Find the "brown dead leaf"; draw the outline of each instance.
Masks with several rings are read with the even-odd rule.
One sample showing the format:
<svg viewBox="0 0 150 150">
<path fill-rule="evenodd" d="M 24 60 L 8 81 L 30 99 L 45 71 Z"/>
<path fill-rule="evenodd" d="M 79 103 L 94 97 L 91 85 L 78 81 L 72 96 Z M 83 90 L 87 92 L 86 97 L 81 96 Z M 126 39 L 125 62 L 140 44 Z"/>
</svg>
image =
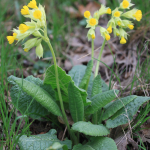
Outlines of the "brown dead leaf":
<svg viewBox="0 0 150 150">
<path fill-rule="evenodd" d="M 65 11 L 69 13 L 72 18 L 80 18 L 84 16 L 84 12 L 88 10 L 89 12 L 90 10 L 92 16 L 96 10 L 97 12 L 98 8 L 99 10 L 101 6 L 99 3 L 95 2 L 90 2 L 85 6 L 81 5 L 77 3 L 75 3 L 77 8 L 76 10 L 75 8 L 71 6 L 69 7 L 65 7 Z"/>
<path fill-rule="evenodd" d="M 73 125 L 74 123 L 70 114 L 66 113 L 68 122 L 69 122 L 69 125 Z M 63 124 L 65 124 L 63 118 L 59 116 L 58 119 L 59 122 Z"/>
<path fill-rule="evenodd" d="M 101 6 L 99 3 L 95 2 L 91 2 L 89 3 L 85 6 L 81 5 L 77 5 L 78 9 L 82 16 L 84 16 L 84 12 L 88 10 L 89 12 L 90 10 L 91 15 L 93 15 L 95 11 L 99 10 Z"/>
<path fill-rule="evenodd" d="M 74 18 L 78 18 L 82 17 L 82 16 L 79 11 L 74 8 L 75 7 L 69 6 L 71 7 L 65 7 L 65 11 L 69 13 L 70 15 L 70 17 Z"/>
</svg>

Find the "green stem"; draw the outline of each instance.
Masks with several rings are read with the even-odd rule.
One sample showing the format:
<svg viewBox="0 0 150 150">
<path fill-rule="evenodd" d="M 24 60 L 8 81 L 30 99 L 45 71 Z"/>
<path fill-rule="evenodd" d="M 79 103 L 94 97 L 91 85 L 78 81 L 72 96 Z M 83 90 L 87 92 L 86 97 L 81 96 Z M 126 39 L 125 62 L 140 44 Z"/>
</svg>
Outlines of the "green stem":
<svg viewBox="0 0 150 150">
<path fill-rule="evenodd" d="M 98 58 L 96 67 L 95 72 L 95 78 L 98 74 L 99 66 L 102 55 L 106 41 L 106 39 L 105 39 L 101 47 L 101 48 Z"/>
<path fill-rule="evenodd" d="M 91 43 L 92 51 L 91 58 L 93 62 L 94 59 L 94 40 L 93 38 Z"/>
<path fill-rule="evenodd" d="M 77 142 L 74 135 L 73 136 L 74 132 L 71 131 L 67 118 L 64 108 L 62 97 L 60 89 L 59 81 L 58 72 L 56 59 L 54 51 L 50 42 L 48 38 L 48 36 L 45 41 L 46 41 L 49 47 L 53 58 L 55 70 L 56 81 L 58 94 L 61 108 L 63 116 L 63 119 L 66 125 L 70 135 L 75 144 L 77 144 Z"/>
<path fill-rule="evenodd" d="M 94 39 L 92 39 L 91 44 L 91 50 L 92 48 L 91 53 L 91 59 L 93 62 L 94 58 Z M 88 90 L 88 86 L 90 81 L 90 76 L 86 84 L 85 90 L 87 91 Z"/>
<path fill-rule="evenodd" d="M 99 66 L 102 55 L 106 41 L 106 39 L 105 39 L 101 47 L 101 48 L 98 58 L 95 71 L 95 78 L 98 74 Z M 97 111 L 94 115 L 93 113 L 93 119 L 92 120 L 93 124 L 97 124 L 98 122 L 97 116 L 98 118 L 97 113 Z"/>
</svg>

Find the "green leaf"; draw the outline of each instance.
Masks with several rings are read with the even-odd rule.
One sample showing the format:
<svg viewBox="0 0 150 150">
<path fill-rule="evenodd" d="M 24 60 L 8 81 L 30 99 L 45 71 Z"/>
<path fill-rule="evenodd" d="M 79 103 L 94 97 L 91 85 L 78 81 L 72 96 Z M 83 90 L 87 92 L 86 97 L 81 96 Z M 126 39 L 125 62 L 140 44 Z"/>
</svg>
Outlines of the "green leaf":
<svg viewBox="0 0 150 150">
<path fill-rule="evenodd" d="M 72 79 L 70 75 L 67 75 L 65 71 L 61 68 L 57 66 L 58 71 L 59 81 L 60 86 L 63 100 L 65 102 L 69 102 L 68 97 L 68 87 L 71 80 L 72 82 Z M 47 69 L 44 81 L 44 84 L 48 84 L 51 85 L 51 86 L 56 92 L 57 93 L 57 88 L 55 73 L 54 65 L 51 66 Z M 79 88 L 77 89 L 79 90 L 83 100 L 83 103 L 86 105 L 88 105 L 86 101 L 88 100 L 86 100 L 87 96 L 87 92 L 86 91 Z M 58 93 L 57 95 L 56 93 L 56 99 L 58 99 Z"/>
<path fill-rule="evenodd" d="M 102 124 L 98 125 L 93 124 L 90 122 L 86 122 L 80 121 L 78 122 L 73 124 L 72 129 L 79 132 L 86 134 L 84 135 L 97 136 L 102 136 L 107 135 L 109 134 L 109 130 L 104 126 Z"/>
<path fill-rule="evenodd" d="M 102 80 L 102 92 L 105 92 L 109 90 L 109 86 L 106 84 L 104 80 Z"/>
<path fill-rule="evenodd" d="M 111 119 L 107 120 L 106 125 L 109 128 L 113 128 L 123 124 L 125 124 L 129 122 L 133 119 L 133 117 L 136 113 L 141 105 L 147 101 L 150 100 L 150 97 L 145 97 L 139 96 L 125 106 L 125 109 L 124 107 L 122 108 L 117 112 L 113 115 Z"/>
<path fill-rule="evenodd" d="M 69 99 L 69 108 L 71 109 L 69 109 L 74 122 L 82 121 L 84 116 L 84 106 L 82 98 L 80 93 L 78 89 L 79 88 L 75 86 L 74 83 L 75 82 L 70 82 L 68 89 Z"/>
<path fill-rule="evenodd" d="M 105 120 L 112 116 L 114 114 L 120 109 L 133 100 L 138 96 L 135 95 L 130 95 L 132 96 L 128 96 L 117 100 L 112 103 L 111 104 L 109 107 L 108 106 L 104 114 L 103 115 L 102 121 L 103 120 Z"/>
<path fill-rule="evenodd" d="M 53 144 L 57 142 L 63 145 L 67 145 L 68 149 L 71 149 L 72 145 L 72 142 L 69 140 L 62 141 L 58 140 L 56 135 L 54 134 L 56 134 L 56 130 L 52 129 L 48 132 L 49 133 L 37 135 L 33 135 L 29 137 L 25 136 L 27 135 L 22 135 L 19 139 L 18 143 L 20 148 L 20 150 L 45 150 L 49 147 L 53 145 Z M 61 150 L 63 149 L 59 149 L 57 150 Z"/>
<path fill-rule="evenodd" d="M 14 80 L 10 80 L 10 83 L 14 85 L 14 87 L 13 85 L 10 91 L 10 94 L 13 105 L 23 114 L 27 114 L 28 115 L 32 118 L 37 119 L 43 116 L 45 116 L 49 114 L 48 110 L 45 108 L 35 100 L 34 99 L 34 98 L 30 96 L 25 92 L 14 82 L 12 81 Z M 29 81 L 39 86 L 43 86 L 43 82 L 38 78 L 34 78 L 33 76 L 28 76 L 25 80 Z M 52 93 L 51 90 L 52 90 L 50 87 L 48 90 L 47 88 L 47 92 Z M 54 96 L 54 93 L 53 94 Z"/>
<path fill-rule="evenodd" d="M 51 96 L 48 93 L 48 92 L 43 89 L 39 86 L 40 84 L 39 82 L 38 85 L 37 85 L 30 81 L 30 82 L 24 79 L 19 78 L 12 76 L 11 75 L 8 79 L 9 82 L 15 85 L 19 85 L 17 86 L 22 89 L 22 91 L 26 93 L 39 103 L 41 105 L 49 111 L 55 115 L 60 116 L 62 116 L 61 112 L 58 106 Z M 25 105 L 26 107 L 26 101 L 21 101 L 22 105 Z M 22 95 L 21 95 L 22 97 L 21 98 L 24 96 Z M 16 104 L 17 106 L 17 101 Z M 14 94 L 14 91 L 13 92 Z"/>
<path fill-rule="evenodd" d="M 94 78 L 92 89 L 92 97 L 102 92 L 102 82 L 101 77 L 102 76 L 98 75 Z"/>
<path fill-rule="evenodd" d="M 66 73 L 63 69 L 58 66 L 57 65 L 58 73 L 59 83 L 61 90 L 65 92 L 66 93 L 68 93 L 68 86 L 70 82 L 71 80 L 72 82 L 71 76 L 67 75 Z M 55 74 L 55 69 L 54 65 L 53 65 L 49 67 L 46 71 L 45 75 L 44 84 L 49 84 L 51 85 L 53 89 L 57 89 L 56 79 Z"/>
<path fill-rule="evenodd" d="M 79 87 L 79 83 L 80 85 L 82 79 L 84 76 L 87 66 L 81 65 L 77 65 L 75 66 L 70 70 L 68 74 L 70 75 L 75 83 L 76 86 Z M 88 94 L 88 98 L 91 98 L 91 93 L 92 89 L 93 81 L 94 76 L 92 72 L 91 75 L 88 88 L 87 92 Z"/>
<path fill-rule="evenodd" d="M 88 63 L 87 67 L 85 71 L 85 73 L 79 85 L 80 88 L 84 89 L 84 87 L 85 87 L 87 83 L 90 78 L 92 71 L 93 66 L 93 62 L 91 59 Z"/>
<path fill-rule="evenodd" d="M 88 106 L 88 107 L 85 111 L 86 114 L 93 114 L 98 111 L 98 109 L 103 107 L 110 102 L 117 96 L 115 95 L 119 93 L 119 91 L 117 90 L 108 90 L 110 91 L 103 92 L 94 96 L 93 98 L 92 96 L 91 102 L 92 100 L 91 106 Z"/>
<path fill-rule="evenodd" d="M 92 136 L 91 141 L 84 145 L 79 144 L 74 146 L 73 149 L 74 150 L 117 150 L 117 148 L 116 144 L 113 139 L 106 137 L 93 137 Z"/>
<path fill-rule="evenodd" d="M 60 144 L 59 142 L 55 142 L 51 147 L 50 145 L 50 148 L 45 149 L 48 150 L 57 150 L 61 148 L 63 148 L 63 150 L 68 150 L 68 149 L 67 145 Z"/>
</svg>

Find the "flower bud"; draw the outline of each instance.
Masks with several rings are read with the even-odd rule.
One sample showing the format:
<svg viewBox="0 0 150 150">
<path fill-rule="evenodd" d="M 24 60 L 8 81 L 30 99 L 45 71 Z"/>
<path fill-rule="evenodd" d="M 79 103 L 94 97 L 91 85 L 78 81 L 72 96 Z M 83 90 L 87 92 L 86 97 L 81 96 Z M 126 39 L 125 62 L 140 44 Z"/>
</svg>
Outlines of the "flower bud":
<svg viewBox="0 0 150 150">
<path fill-rule="evenodd" d="M 35 37 L 41 37 L 42 36 L 40 32 L 38 31 L 36 31 L 32 33 Z"/>
<path fill-rule="evenodd" d="M 109 39 L 110 41 L 110 37 L 109 33 L 105 28 L 101 27 L 100 28 L 100 32 L 102 37 L 108 41 Z"/>
<path fill-rule="evenodd" d="M 27 52 L 28 51 L 33 47 L 34 47 L 37 41 L 37 38 L 32 38 L 34 39 L 31 39 L 24 43 L 24 50 L 25 48 Z"/>
<path fill-rule="evenodd" d="M 36 54 L 39 58 L 40 60 L 40 57 L 43 57 L 43 48 L 41 44 L 39 44 L 36 48 Z"/>
<path fill-rule="evenodd" d="M 98 14 L 99 12 L 99 16 L 107 13 L 107 14 L 111 14 L 111 9 L 109 8 L 107 8 L 103 5 L 101 5 L 101 9 L 100 7 Z"/>
<path fill-rule="evenodd" d="M 87 34 L 88 40 L 92 39 L 90 38 L 95 39 L 95 31 L 92 29 L 90 29 Z"/>
</svg>

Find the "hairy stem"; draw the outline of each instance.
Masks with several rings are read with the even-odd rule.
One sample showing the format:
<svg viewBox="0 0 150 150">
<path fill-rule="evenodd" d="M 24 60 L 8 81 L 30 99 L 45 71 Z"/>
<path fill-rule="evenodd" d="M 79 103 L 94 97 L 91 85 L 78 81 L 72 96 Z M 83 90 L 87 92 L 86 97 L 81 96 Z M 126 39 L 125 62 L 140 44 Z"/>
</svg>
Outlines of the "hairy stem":
<svg viewBox="0 0 150 150">
<path fill-rule="evenodd" d="M 95 78 L 98 74 L 99 66 L 102 55 L 106 41 L 106 39 L 105 39 L 101 47 L 101 48 L 98 58 L 96 67 L 95 72 Z"/>
<path fill-rule="evenodd" d="M 101 48 L 98 58 L 95 71 L 95 78 L 98 74 L 99 66 L 102 55 L 106 41 L 106 39 L 105 39 L 101 47 Z M 97 111 L 94 115 L 93 113 L 93 117 L 92 120 L 93 124 L 97 124 L 98 122 L 97 116 L 98 118 L 97 113 Z"/>
<path fill-rule="evenodd" d="M 75 142 L 73 143 L 77 144 L 76 138 L 73 131 L 71 131 L 67 118 L 64 108 L 62 97 L 60 89 L 59 81 L 58 72 L 56 59 L 54 51 L 52 46 L 48 38 L 48 36 L 45 41 L 46 41 L 49 47 L 52 54 L 53 59 L 54 63 L 55 72 L 56 80 L 58 94 L 60 103 L 60 106 L 62 111 L 63 117 L 63 121 L 64 119 L 65 125 L 66 125 L 69 132 L 71 139 Z"/>
</svg>

